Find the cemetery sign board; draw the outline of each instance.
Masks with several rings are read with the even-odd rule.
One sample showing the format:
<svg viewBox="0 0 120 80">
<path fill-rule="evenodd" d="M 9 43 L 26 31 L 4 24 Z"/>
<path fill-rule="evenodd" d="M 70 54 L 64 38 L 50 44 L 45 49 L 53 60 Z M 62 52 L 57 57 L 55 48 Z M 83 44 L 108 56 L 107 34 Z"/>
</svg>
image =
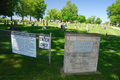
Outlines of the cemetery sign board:
<svg viewBox="0 0 120 80">
<path fill-rule="evenodd" d="M 50 37 L 46 36 L 41 35 L 43 36 L 41 36 L 40 34 L 39 39 L 39 48 L 48 49 L 50 49 Z"/>
<path fill-rule="evenodd" d="M 28 56 L 32 57 L 36 57 L 36 35 L 32 33 L 27 33 L 15 31 L 11 31 L 11 36 L 12 48 L 12 52 L 15 53 Z"/>
<path fill-rule="evenodd" d="M 73 50 L 73 52 L 93 52 L 93 43 L 95 42 L 91 41 L 74 41 Z"/>
</svg>

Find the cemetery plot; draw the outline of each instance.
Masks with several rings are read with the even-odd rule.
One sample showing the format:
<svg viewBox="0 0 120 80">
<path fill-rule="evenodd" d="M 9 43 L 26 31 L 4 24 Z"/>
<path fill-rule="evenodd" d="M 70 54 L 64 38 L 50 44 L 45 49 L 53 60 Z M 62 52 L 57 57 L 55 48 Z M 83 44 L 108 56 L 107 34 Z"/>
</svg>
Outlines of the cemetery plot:
<svg viewBox="0 0 120 80">
<path fill-rule="evenodd" d="M 15 53 L 24 55 L 34 57 L 36 57 L 36 35 L 31 33 L 26 33 L 14 31 L 11 31 L 11 36 L 12 48 L 12 52 Z"/>
</svg>

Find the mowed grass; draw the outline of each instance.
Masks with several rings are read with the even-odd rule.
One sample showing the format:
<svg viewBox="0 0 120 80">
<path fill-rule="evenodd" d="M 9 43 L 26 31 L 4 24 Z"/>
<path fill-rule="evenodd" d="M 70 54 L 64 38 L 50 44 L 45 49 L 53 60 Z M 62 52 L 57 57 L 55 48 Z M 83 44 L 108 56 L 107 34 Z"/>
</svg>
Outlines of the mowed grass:
<svg viewBox="0 0 120 80">
<path fill-rule="evenodd" d="M 89 24 L 89 31 L 87 32 L 85 31 L 86 27 L 85 28 L 84 24 L 81 24 L 80 28 L 75 28 L 74 24 L 70 24 L 66 27 L 66 31 L 65 32 L 70 32 L 87 33 L 97 33 L 102 34 L 101 40 L 100 43 L 99 55 L 98 64 L 98 71 L 99 71 L 103 74 L 99 74 L 81 75 L 68 75 L 70 76 L 62 75 L 60 72 L 60 68 L 63 67 L 64 53 L 64 48 L 65 36 L 63 31 L 60 31 L 60 28 L 50 28 L 53 26 L 55 27 L 59 25 L 55 23 L 49 23 L 49 26 L 45 26 L 47 27 L 47 30 L 42 30 L 42 25 L 38 23 L 40 25 L 38 26 L 25 25 L 19 24 L 19 25 L 21 29 L 21 32 L 37 33 L 39 34 L 40 33 L 49 34 L 50 32 L 54 34 L 56 36 L 52 36 L 51 54 L 51 63 L 49 66 L 49 62 L 48 58 L 49 52 L 48 50 L 40 49 L 38 46 L 38 35 L 36 35 L 36 39 L 37 45 L 36 43 L 37 49 L 37 58 L 21 55 L 13 53 L 12 52 L 11 41 L 11 37 L 9 36 L 10 32 L 6 31 L 2 31 L 0 30 L 0 80 L 120 80 L 120 37 L 120 31 L 112 28 L 109 25 L 105 31 L 100 25 L 90 29 L 91 27 Z M 3 29 L 9 30 L 9 26 L 3 25 L 3 23 L 0 23 L 0 29 Z M 105 40 L 105 37 L 106 33 L 107 33 L 110 39 L 111 40 Z M 69 28 L 70 30 L 67 29 Z"/>
</svg>

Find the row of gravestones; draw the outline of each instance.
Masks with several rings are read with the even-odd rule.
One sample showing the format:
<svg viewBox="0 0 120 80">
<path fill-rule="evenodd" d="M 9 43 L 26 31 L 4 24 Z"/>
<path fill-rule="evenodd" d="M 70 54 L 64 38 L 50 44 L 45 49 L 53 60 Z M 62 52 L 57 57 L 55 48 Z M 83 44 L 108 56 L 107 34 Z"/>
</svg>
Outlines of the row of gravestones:
<svg viewBox="0 0 120 80">
<path fill-rule="evenodd" d="M 36 22 L 37 21 L 32 22 L 34 21 L 23 21 L 23 25 L 27 24 L 25 25 L 29 24 L 33 24 L 31 25 L 34 26 Z M 8 20 L 4 22 L 4 25 L 10 25 L 9 23 L 10 21 L 11 25 L 13 25 L 13 21 Z M 42 25 L 48 26 L 48 22 L 43 20 L 42 21 Z M 14 21 L 14 25 L 17 25 L 18 22 L 22 23 L 20 22 L 22 21 Z M 38 26 L 38 24 L 35 25 Z"/>
</svg>

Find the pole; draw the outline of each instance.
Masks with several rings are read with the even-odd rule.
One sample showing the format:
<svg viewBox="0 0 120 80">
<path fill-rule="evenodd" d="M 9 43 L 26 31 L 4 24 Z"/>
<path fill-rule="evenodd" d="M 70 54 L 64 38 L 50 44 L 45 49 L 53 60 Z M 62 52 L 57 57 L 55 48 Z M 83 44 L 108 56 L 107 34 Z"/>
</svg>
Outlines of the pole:
<svg viewBox="0 0 120 80">
<path fill-rule="evenodd" d="M 51 31 L 50 33 L 50 40 L 49 51 L 49 64 L 51 64 Z"/>
</svg>

